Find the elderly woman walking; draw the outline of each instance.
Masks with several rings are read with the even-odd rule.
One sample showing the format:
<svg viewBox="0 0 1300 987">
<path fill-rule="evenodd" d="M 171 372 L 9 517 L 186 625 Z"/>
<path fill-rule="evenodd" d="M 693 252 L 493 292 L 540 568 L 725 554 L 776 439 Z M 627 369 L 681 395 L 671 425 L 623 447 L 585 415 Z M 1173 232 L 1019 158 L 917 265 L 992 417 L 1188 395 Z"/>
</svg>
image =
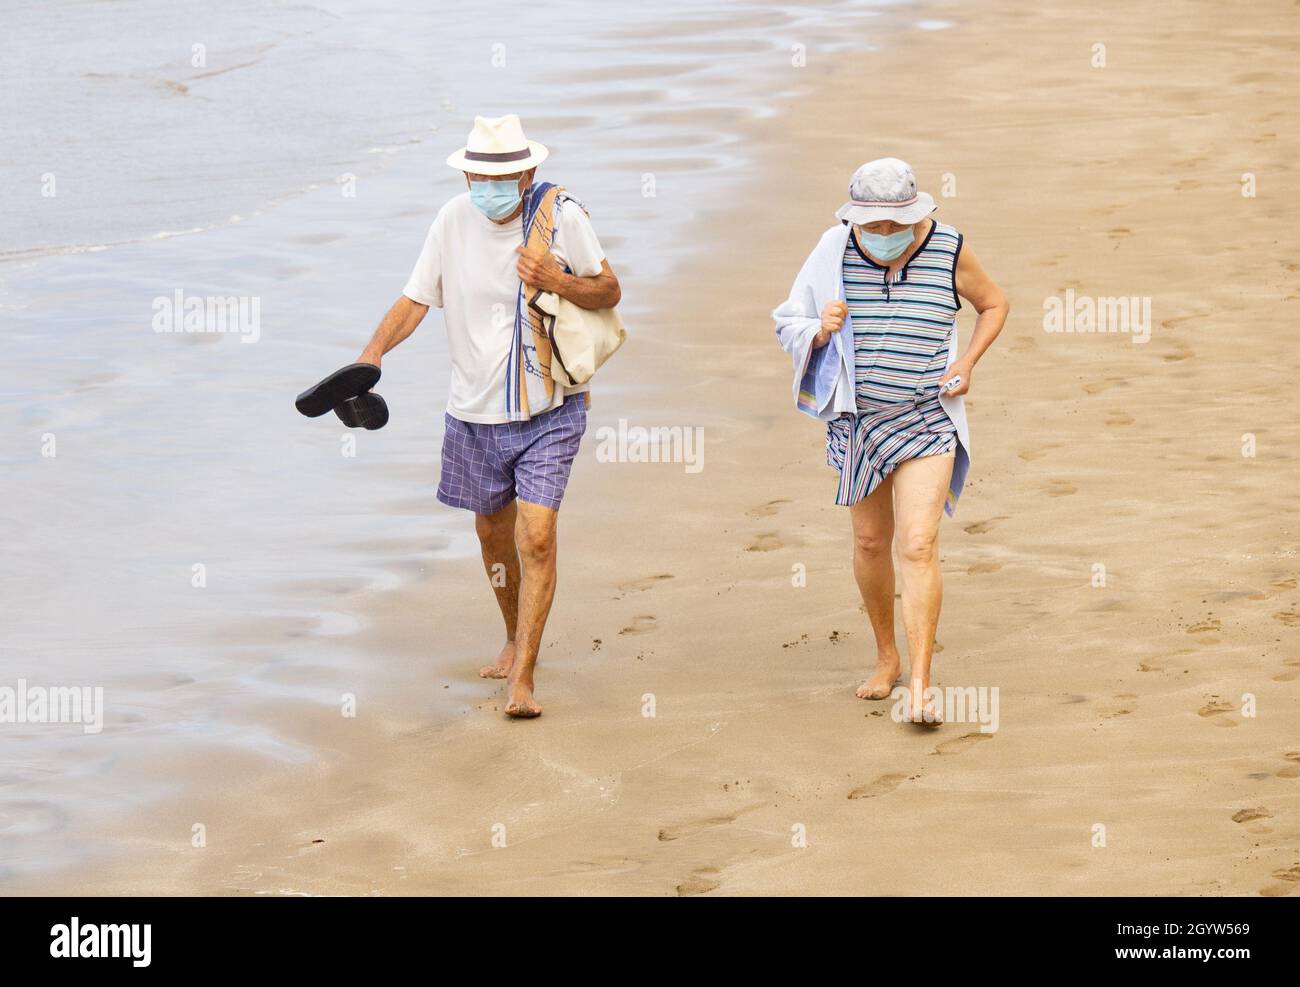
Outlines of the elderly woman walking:
<svg viewBox="0 0 1300 987">
<path fill-rule="evenodd" d="M 876 638 L 876 667 L 856 695 L 876 701 L 891 696 L 902 666 L 894 631 L 895 575 L 891 547 L 897 547 L 910 671 L 903 718 L 915 723 L 938 724 L 943 706 L 930 687 L 931 661 L 942 596 L 937 543 L 941 512 L 953 513 L 970 465 L 970 443 L 963 398 L 971 386 L 973 367 L 1001 331 L 1010 307 L 958 231 L 929 217 L 937 209 L 931 195 L 918 191 L 913 169 L 899 159 L 885 158 L 863 164 L 849 182 L 850 198 L 836 213 L 840 223 L 826 232 L 801 269 L 787 300 L 773 312 L 778 340 L 794 362 L 794 398 L 798 409 L 827 423 L 827 460 L 840 473 L 835 502 L 849 508 L 853 535 L 853 571 Z M 971 344 L 960 356 L 954 320 L 964 297 L 978 313 Z"/>
</svg>

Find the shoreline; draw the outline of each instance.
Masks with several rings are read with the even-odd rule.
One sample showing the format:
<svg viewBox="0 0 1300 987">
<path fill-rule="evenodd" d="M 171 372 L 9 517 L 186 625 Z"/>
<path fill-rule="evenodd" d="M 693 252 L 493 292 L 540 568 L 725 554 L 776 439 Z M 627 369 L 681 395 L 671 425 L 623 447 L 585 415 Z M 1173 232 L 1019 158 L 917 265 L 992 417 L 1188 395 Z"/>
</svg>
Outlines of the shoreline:
<svg viewBox="0 0 1300 987">
<path fill-rule="evenodd" d="M 353 721 L 324 706 L 249 711 L 321 756 L 312 765 L 270 768 L 240 756 L 197 767 L 226 791 L 168 800 L 139 828 L 114 834 L 127 853 L 87 874 L 42 874 L 10 884 L 25 893 L 442 894 L 1289 894 L 1300 820 L 1294 655 L 1295 544 L 1278 539 L 1282 478 L 1295 457 L 1283 369 L 1258 371 L 1277 313 L 1211 276 L 1217 267 L 1253 285 L 1245 225 L 1278 240 L 1276 274 L 1298 240 L 1282 217 L 1245 214 L 1231 175 L 1190 151 L 1273 133 L 1256 166 L 1280 188 L 1294 158 L 1265 106 L 1242 112 L 1233 93 L 1197 88 L 1177 135 L 1153 108 L 1178 113 L 1193 79 L 1244 72 L 1233 44 L 1250 45 L 1254 87 L 1297 81 L 1285 45 L 1254 34 L 1208 4 L 1171 26 L 1155 14 L 1104 2 L 1115 65 L 1095 78 L 1080 40 L 1096 22 L 1075 11 L 970 10 L 938 1 L 902 13 L 956 24 L 939 32 L 885 32 L 872 64 L 887 79 L 928 67 L 924 95 L 886 104 L 861 100 L 859 65 L 842 61 L 781 113 L 747 125 L 766 176 L 707 217 L 711 250 L 658 287 L 664 298 L 610 367 L 628 384 L 616 405 L 598 391 L 562 515 L 559 588 L 538 670 L 540 721 L 507 723 L 498 710 L 501 689 L 473 675 L 500 628 L 476 559 L 442 578 L 372 595 L 372 618 L 356 643 L 396 669 L 394 688 Z M 1006 330 L 980 364 L 968 403 L 974 444 L 971 481 L 940 536 L 946 596 L 935 663 L 937 684 L 1002 689 L 1002 729 L 980 738 L 952 723 L 936 734 L 910 731 L 852 695 L 870 660 L 870 634 L 848 571 L 848 518 L 834 501 L 818 427 L 790 408 L 788 369 L 767 318 L 838 203 L 848 174 L 877 148 L 910 161 L 928 190 L 954 174 L 958 191 L 935 214 L 960 228 L 1014 304 Z M 1102 295 L 1152 294 L 1156 325 L 1150 341 L 1043 334 L 1038 301 L 1068 289 Z M 595 430 L 618 422 L 704 428 L 706 469 L 693 477 L 674 464 L 597 464 Z M 431 641 L 466 657 L 446 687 L 471 698 L 449 723 L 433 724 L 410 694 Z M 1188 250 L 1215 223 L 1235 238 L 1225 266 Z M 1216 358 L 1214 311 L 1234 311 L 1236 354 Z M 1214 493 L 1236 494 L 1238 542 L 1225 545 Z M 1262 439 L 1252 473 L 1230 458 L 1243 431 Z M 1058 160 L 1063 117 L 1092 156 Z M 178 837 L 199 821 L 213 836 L 201 853 Z M 1243 717 L 1238 695 L 1257 695 L 1261 716 Z M 967 73 L 973 52 L 987 53 L 986 76 Z M 1152 158 L 1159 139 L 1176 141 L 1181 153 Z M 845 139 L 846 126 L 897 137 Z M 973 317 L 965 305 L 957 323 L 965 343 Z M 804 566 L 808 588 L 791 586 L 792 566 Z M 1110 574 L 1105 587 L 1089 585 L 1096 563 Z M 1286 286 L 1257 285 L 1279 304 Z M 1049 243 L 1044 227 L 1072 234 Z"/>
</svg>

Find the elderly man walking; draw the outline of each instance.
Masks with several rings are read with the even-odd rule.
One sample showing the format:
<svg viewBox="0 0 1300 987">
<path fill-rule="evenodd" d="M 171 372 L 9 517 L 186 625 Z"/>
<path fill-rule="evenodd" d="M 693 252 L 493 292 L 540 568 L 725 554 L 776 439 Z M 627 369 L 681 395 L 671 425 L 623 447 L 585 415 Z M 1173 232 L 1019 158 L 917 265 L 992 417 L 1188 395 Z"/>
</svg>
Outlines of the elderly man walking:
<svg viewBox="0 0 1300 987">
<path fill-rule="evenodd" d="M 505 625 L 506 639 L 495 660 L 478 671 L 482 677 L 507 679 L 507 715 L 520 718 L 539 716 L 533 677 L 542 635 L 555 593 L 558 512 L 586 423 L 587 386 L 567 387 L 552 380 L 550 343 L 539 314 L 526 303 L 537 291 L 552 292 L 585 309 L 613 308 L 621 299 L 621 289 L 581 204 L 558 186 L 534 182 L 535 170 L 549 154 L 543 145 L 526 139 L 517 115 L 490 119 L 477 116 L 466 146 L 451 155 L 446 163 L 464 173 L 468 189 L 439 209 L 409 280 L 358 359 L 373 365 L 414 331 L 432 305 L 444 309 L 451 369 L 438 499 L 445 504 L 474 512 L 483 561 Z"/>
</svg>

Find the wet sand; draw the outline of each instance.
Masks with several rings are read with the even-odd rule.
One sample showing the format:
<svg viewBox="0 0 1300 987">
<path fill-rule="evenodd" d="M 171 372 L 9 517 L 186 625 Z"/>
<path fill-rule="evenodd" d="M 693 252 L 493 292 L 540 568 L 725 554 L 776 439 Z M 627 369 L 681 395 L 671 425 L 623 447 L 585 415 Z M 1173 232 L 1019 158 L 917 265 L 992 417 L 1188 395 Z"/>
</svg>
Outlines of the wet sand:
<svg viewBox="0 0 1300 987">
<path fill-rule="evenodd" d="M 948 31 L 886 33 L 869 66 L 872 79 L 901 79 L 898 98 L 864 94 L 862 61 L 809 57 L 816 86 L 748 128 L 764 166 L 698 222 L 695 260 L 657 286 L 657 305 L 607 372 L 618 400 L 598 396 L 561 520 L 560 590 L 538 672 L 542 719 L 518 724 L 501 716 L 501 688 L 474 675 L 500 644 L 499 620 L 478 567 L 372 594 L 360 646 L 389 670 L 385 689 L 360 697 L 359 716 L 271 699 L 248 714 L 319 757 L 310 765 L 185 755 L 194 790 L 116 831 L 121 856 L 10 889 L 121 894 L 1291 894 L 1300 884 L 1300 743 L 1297 566 L 1286 484 L 1298 471 L 1291 360 L 1296 274 L 1297 43 L 1288 4 L 1265 3 L 1246 21 L 1210 3 L 1147 10 L 1109 1 L 1080 10 L 934 4 L 913 15 L 956 22 Z M 854 698 L 873 652 L 851 577 L 847 514 L 835 505 L 819 427 L 790 407 L 788 369 L 767 317 L 842 198 L 847 177 L 862 160 L 887 153 L 908 159 L 1014 303 L 1008 328 L 977 369 L 969 405 L 974 449 L 971 482 L 941 538 L 946 597 L 936 664 L 938 685 L 998 687 L 1001 728 L 991 735 L 958 723 L 928 733 L 891 722 L 887 705 Z M 619 422 L 705 428 L 706 468 L 596 461 L 595 430 Z M 1150 296 L 1151 337 L 1045 333 L 1042 301 L 1070 289 L 1084 296 Z M 432 651 L 464 655 L 458 676 L 427 672 Z M 1257 176 L 1258 197 L 1241 196 L 1242 172 Z M 1090 67 L 1093 44 L 1106 44 L 1107 67 Z M 193 825 L 206 826 L 206 847 L 191 847 Z M 945 173 L 955 178 L 956 196 L 939 197 Z"/>
</svg>

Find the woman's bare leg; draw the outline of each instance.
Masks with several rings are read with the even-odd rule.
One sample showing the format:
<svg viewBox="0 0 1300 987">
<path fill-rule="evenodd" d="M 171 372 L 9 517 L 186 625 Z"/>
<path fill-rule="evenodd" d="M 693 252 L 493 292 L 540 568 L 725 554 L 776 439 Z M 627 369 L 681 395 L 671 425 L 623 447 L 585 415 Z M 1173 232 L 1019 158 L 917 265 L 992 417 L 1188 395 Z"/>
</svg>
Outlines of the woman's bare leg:
<svg viewBox="0 0 1300 987">
<path fill-rule="evenodd" d="M 876 664 L 872 675 L 855 691 L 860 699 L 883 699 L 889 696 L 899 675 L 901 661 L 896 642 L 894 621 L 895 575 L 891 552 L 894 529 L 894 512 L 892 500 L 892 478 L 887 477 L 869 496 L 850 507 L 854 543 L 853 556 L 854 575 L 870 620 L 876 643 Z"/>
<path fill-rule="evenodd" d="M 942 584 L 938 556 L 938 531 L 955 457 L 950 454 L 910 460 L 899 465 L 892 474 L 894 495 L 895 535 L 900 561 L 904 623 L 906 628 L 909 654 L 909 680 L 912 720 L 937 718 L 942 709 L 924 708 L 925 692 L 929 689 L 932 654 L 942 601 Z"/>
</svg>

